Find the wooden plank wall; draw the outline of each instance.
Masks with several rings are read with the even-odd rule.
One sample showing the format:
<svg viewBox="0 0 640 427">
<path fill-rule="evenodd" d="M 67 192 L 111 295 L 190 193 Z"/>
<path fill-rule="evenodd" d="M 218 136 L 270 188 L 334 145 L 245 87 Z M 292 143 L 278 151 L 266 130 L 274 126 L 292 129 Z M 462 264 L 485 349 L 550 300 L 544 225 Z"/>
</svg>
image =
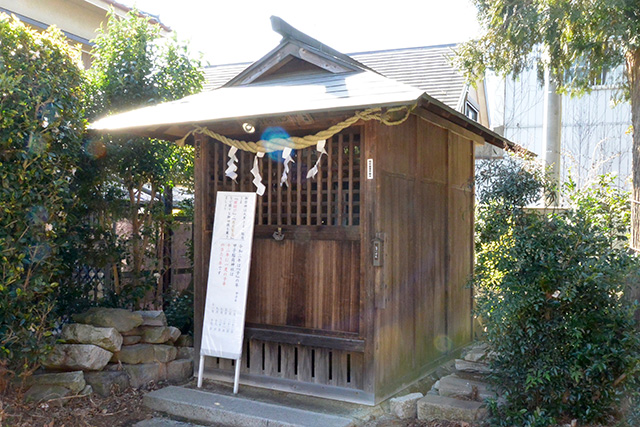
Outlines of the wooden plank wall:
<svg viewBox="0 0 640 427">
<path fill-rule="evenodd" d="M 466 285 L 473 270 L 474 193 L 471 181 L 474 173 L 474 157 L 473 142 L 453 132 L 449 132 L 449 161 L 448 228 L 449 232 L 448 245 L 449 260 L 448 267 L 448 313 L 470 313 L 472 308 L 472 292 Z M 467 315 L 449 315 L 448 335 L 452 342 L 453 348 L 457 348 L 468 342 L 472 335 L 472 326 L 471 317 Z"/>
<path fill-rule="evenodd" d="M 391 127 L 372 124 L 366 128 L 365 140 L 375 139 L 376 145 L 374 170 L 377 189 L 374 233 L 383 233 L 385 258 L 377 286 L 375 333 L 376 348 L 375 353 L 376 401 L 381 399 L 423 375 L 434 362 L 455 348 L 469 341 L 471 337 L 471 292 L 465 286 L 472 269 L 473 192 L 468 186 L 473 175 L 473 142 L 458 136 L 444 128 L 413 115 L 404 125 Z"/>
</svg>

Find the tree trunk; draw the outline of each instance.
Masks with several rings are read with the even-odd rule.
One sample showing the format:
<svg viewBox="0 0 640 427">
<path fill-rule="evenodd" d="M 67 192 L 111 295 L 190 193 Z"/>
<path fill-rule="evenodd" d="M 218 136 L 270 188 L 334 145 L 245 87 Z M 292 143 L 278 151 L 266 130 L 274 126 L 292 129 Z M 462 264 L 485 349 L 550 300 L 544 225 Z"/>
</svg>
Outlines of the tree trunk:
<svg viewBox="0 0 640 427">
<path fill-rule="evenodd" d="M 631 205 L 631 247 L 636 251 L 640 250 L 640 67 L 640 49 L 627 53 L 626 63 L 631 103 L 633 132 L 633 164 L 632 168 L 633 180 L 633 185 Z"/>
<path fill-rule="evenodd" d="M 627 53 L 626 62 L 631 104 L 633 133 L 633 147 L 632 154 L 633 162 L 632 166 L 633 184 L 631 203 L 631 247 L 636 251 L 640 250 L 640 49 Z M 640 283 L 631 283 L 627 292 L 628 298 L 632 301 L 640 301 Z M 636 310 L 635 317 L 636 323 L 640 328 L 640 310 Z"/>
<path fill-rule="evenodd" d="M 162 260 L 163 259 L 163 272 L 162 281 L 163 289 L 162 302 L 163 308 L 167 308 L 168 303 L 171 298 L 171 293 L 172 271 L 171 272 L 172 257 L 173 222 L 171 218 L 173 207 L 173 186 L 166 185 L 164 191 L 164 212 L 165 216 L 163 234 L 164 237 L 163 242 Z"/>
</svg>

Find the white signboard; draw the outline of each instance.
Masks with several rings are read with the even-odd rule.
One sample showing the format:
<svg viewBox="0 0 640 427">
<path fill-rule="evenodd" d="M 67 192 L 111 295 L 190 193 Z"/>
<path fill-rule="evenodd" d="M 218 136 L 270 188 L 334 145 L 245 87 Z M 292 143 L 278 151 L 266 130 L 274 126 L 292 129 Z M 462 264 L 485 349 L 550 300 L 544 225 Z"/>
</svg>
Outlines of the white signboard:
<svg viewBox="0 0 640 427">
<path fill-rule="evenodd" d="M 204 356 L 219 357 L 238 360 L 241 356 L 243 339 L 247 293 L 253 235 L 256 200 L 256 193 L 234 192 L 217 192 L 208 280 L 200 355 L 201 359 L 199 384 L 201 380 Z"/>
</svg>

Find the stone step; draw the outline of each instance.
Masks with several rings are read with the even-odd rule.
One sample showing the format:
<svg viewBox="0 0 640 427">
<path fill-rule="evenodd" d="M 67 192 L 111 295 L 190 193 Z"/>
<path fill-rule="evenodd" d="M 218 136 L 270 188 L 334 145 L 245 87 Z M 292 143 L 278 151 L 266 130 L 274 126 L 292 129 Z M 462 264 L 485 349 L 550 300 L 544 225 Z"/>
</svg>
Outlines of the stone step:
<svg viewBox="0 0 640 427">
<path fill-rule="evenodd" d="M 461 359 L 455 359 L 455 368 L 459 371 L 474 373 L 487 374 L 492 372 L 491 368 L 487 364 L 478 362 L 473 362 Z"/>
<path fill-rule="evenodd" d="M 417 406 L 417 416 L 419 420 L 428 421 L 439 420 L 460 421 L 472 423 L 482 420 L 486 415 L 486 410 L 481 402 L 460 400 L 458 399 L 436 395 L 428 395 L 418 401 Z"/>
<path fill-rule="evenodd" d="M 255 426 L 284 427 L 318 425 L 325 427 L 341 427 L 353 425 L 353 419 L 309 410 L 252 400 L 237 396 L 228 396 L 212 392 L 172 386 L 149 392 L 144 398 L 144 404 L 151 409 L 182 419 L 192 422 L 211 423 L 227 426 Z"/>
<path fill-rule="evenodd" d="M 487 389 L 487 384 L 484 382 L 472 379 L 459 377 L 455 374 L 451 374 L 440 379 L 439 384 L 438 391 L 441 396 L 450 397 L 460 397 L 468 400 L 483 401 L 486 399 L 495 397 L 495 393 Z"/>
</svg>

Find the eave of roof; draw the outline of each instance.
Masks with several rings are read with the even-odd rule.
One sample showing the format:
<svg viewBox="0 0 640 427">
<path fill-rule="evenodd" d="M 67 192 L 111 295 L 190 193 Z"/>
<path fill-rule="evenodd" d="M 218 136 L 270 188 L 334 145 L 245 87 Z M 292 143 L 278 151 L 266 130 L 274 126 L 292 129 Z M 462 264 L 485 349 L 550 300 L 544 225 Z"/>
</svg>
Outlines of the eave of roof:
<svg viewBox="0 0 640 427">
<path fill-rule="evenodd" d="M 436 115 L 501 148 L 518 149 L 518 146 L 463 115 L 445 104 L 419 90 L 368 71 L 350 73 L 307 75 L 245 86 L 222 88 L 190 96 L 180 100 L 156 105 L 118 114 L 99 120 L 91 125 L 92 130 L 112 133 L 133 132 L 143 135 L 158 137 L 157 130 L 159 126 L 179 125 L 191 128 L 198 126 L 210 126 L 223 122 L 299 114 L 352 112 L 377 107 L 416 106 Z M 178 139 L 173 135 L 167 135 L 167 139 Z"/>
<path fill-rule="evenodd" d="M 337 74 L 320 74 L 295 77 L 244 86 L 222 88 L 190 96 L 177 101 L 164 103 L 115 115 L 101 119 L 91 125 L 91 129 L 109 131 L 141 128 L 166 124 L 209 123 L 238 119 L 329 111 L 342 111 L 399 105 L 415 102 L 423 92 L 368 71 Z"/>
</svg>

